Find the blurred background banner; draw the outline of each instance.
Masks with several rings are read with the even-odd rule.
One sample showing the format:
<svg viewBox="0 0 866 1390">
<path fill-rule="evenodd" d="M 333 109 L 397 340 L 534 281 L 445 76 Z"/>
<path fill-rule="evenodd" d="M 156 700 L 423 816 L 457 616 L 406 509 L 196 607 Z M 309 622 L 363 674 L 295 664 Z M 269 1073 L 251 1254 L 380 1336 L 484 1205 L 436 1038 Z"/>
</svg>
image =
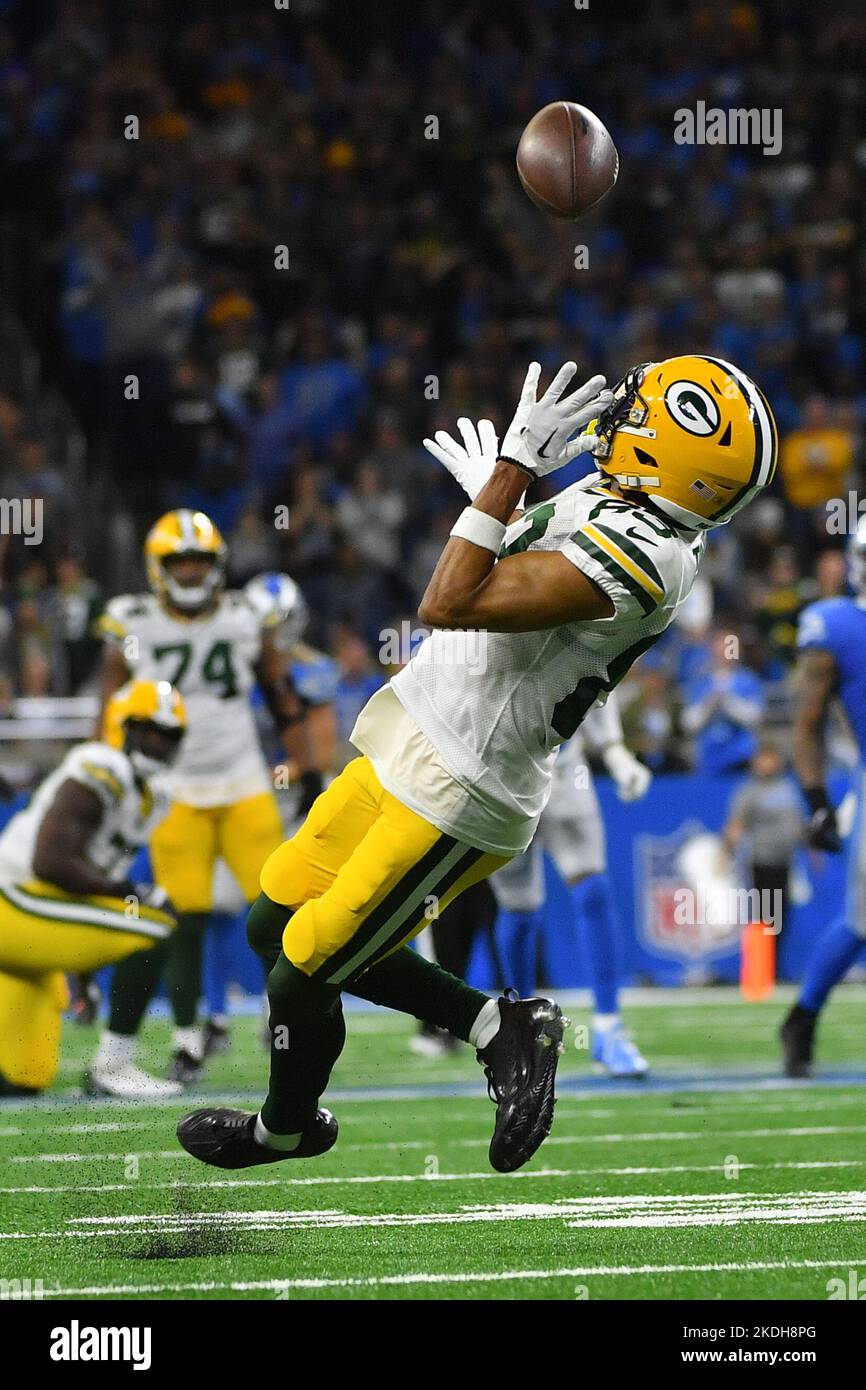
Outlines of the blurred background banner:
<svg viewBox="0 0 866 1390">
<path fill-rule="evenodd" d="M 695 776 L 656 777 L 645 799 L 636 805 L 623 805 L 608 779 L 600 777 L 596 783 L 610 846 L 631 847 L 631 853 L 610 852 L 609 871 L 622 930 L 627 978 L 631 984 L 680 985 L 736 982 L 739 978 L 742 923 L 720 922 L 711 887 L 695 893 L 695 913 L 683 895 L 689 882 L 682 851 L 709 832 L 721 832 L 737 783 L 736 779 Z M 793 873 L 794 891 L 781 939 L 777 944 L 777 971 L 781 979 L 798 980 L 815 936 L 838 914 L 843 898 L 848 856 L 801 854 L 795 857 Z M 589 979 L 568 893 L 548 861 L 543 952 L 546 982 L 559 988 L 587 987 Z M 471 978 L 490 989 L 498 983 L 485 939 L 477 941 Z M 840 801 L 848 789 L 848 779 L 839 775 L 832 784 L 833 795 Z M 732 881 L 736 892 L 746 880 L 740 875 Z M 698 921 L 678 920 L 693 915 Z"/>
</svg>

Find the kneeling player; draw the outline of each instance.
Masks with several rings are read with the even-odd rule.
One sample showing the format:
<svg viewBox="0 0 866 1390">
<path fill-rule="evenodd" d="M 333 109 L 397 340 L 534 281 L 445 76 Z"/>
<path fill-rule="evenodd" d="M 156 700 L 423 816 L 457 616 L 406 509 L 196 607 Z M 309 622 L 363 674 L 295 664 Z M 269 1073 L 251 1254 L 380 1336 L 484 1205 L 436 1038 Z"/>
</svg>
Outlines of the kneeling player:
<svg viewBox="0 0 866 1390">
<path fill-rule="evenodd" d="M 64 973 L 92 972 L 138 951 L 159 949 L 176 923 L 160 890 L 137 887 L 125 877 L 134 858 L 168 808 L 168 801 L 150 781 L 173 761 L 185 729 L 185 711 L 179 694 L 166 682 L 136 681 L 114 694 L 107 709 L 108 742 L 87 742 L 72 749 L 37 791 L 28 807 L 13 817 L 0 837 L 0 1094 L 33 1094 L 50 1085 L 57 1071 L 62 1013 L 68 1002 Z M 132 1065 L 133 1038 L 129 1038 L 129 1056 L 115 1058 L 116 1069 L 123 1071 L 128 1095 L 142 1089 L 151 1095 L 161 1085 Z"/>
<path fill-rule="evenodd" d="M 460 422 L 468 446 L 442 449 L 440 456 L 474 499 L 455 525 L 423 598 L 419 616 L 434 630 L 403 670 L 369 700 L 351 736 L 361 753 L 316 801 L 300 831 L 268 859 L 248 925 L 250 940 L 270 965 L 271 1076 L 267 1099 L 259 1115 L 224 1109 L 199 1109 L 180 1122 L 177 1137 L 190 1154 L 217 1167 L 236 1168 L 323 1153 L 337 1140 L 336 1120 L 318 1104 L 346 1036 L 340 994 L 345 990 L 444 1027 L 475 1046 L 498 1109 L 489 1159 L 498 1171 L 513 1171 L 529 1159 L 551 1129 L 557 1056 L 565 1021 L 551 1000 L 488 999 L 405 945 L 424 926 L 432 902 L 444 908 L 456 895 L 528 847 L 549 795 L 554 751 L 574 734 L 590 708 L 664 631 L 691 590 L 708 528 L 726 521 L 771 480 L 777 439 L 769 409 L 752 381 L 719 359 L 683 357 L 632 368 L 612 398 L 598 376 L 572 395 L 560 397 L 576 368 L 568 363 L 539 402 L 535 399 L 540 366 L 531 366 L 518 410 L 500 448 L 491 422 Z M 524 487 L 591 447 L 603 472 L 514 518 Z M 597 433 L 569 439 L 597 418 Z"/>
</svg>

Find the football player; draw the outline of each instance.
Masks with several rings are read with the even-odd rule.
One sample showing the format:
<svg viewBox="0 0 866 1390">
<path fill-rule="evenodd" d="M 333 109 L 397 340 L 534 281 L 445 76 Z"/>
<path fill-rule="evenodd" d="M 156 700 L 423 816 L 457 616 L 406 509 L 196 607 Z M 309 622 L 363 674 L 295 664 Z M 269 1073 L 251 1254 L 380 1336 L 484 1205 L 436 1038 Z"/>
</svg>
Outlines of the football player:
<svg viewBox="0 0 866 1390">
<path fill-rule="evenodd" d="M 262 750 L 249 694 L 257 683 L 280 733 L 287 760 L 287 777 L 298 782 L 307 807 L 323 785 L 309 743 L 302 703 L 294 689 L 267 618 L 261 618 L 243 592 L 225 590 L 226 545 L 214 524 L 201 511 L 177 510 L 160 517 L 146 538 L 145 555 L 150 592 L 113 598 L 100 621 L 105 647 L 101 686 L 105 700 L 133 673 L 142 678 L 170 680 L 183 693 L 188 713 L 188 736 L 168 781 L 173 806 L 149 844 L 155 878 L 175 904 L 179 921 L 168 954 L 167 979 L 175 1023 L 169 1076 L 185 1086 L 200 1076 L 204 1047 L 196 1012 L 202 986 L 202 946 L 211 908 L 214 867 L 220 857 L 228 865 L 248 903 L 258 895 L 261 866 L 283 837 L 271 773 Z M 158 979 L 133 965 L 124 971 L 120 986 L 129 1007 L 142 1016 Z M 107 1035 L 102 1046 L 110 1050 L 113 1040 Z"/>
<path fill-rule="evenodd" d="M 334 660 L 304 640 L 309 621 L 309 611 L 299 585 L 288 574 L 269 572 L 257 576 L 247 583 L 244 591 L 271 634 L 274 646 L 282 655 L 296 693 L 305 711 L 305 726 L 311 743 L 314 765 L 325 777 L 334 770 L 337 755 L 338 735 L 334 704 L 340 672 Z"/>
<path fill-rule="evenodd" d="M 611 396 L 600 376 L 566 395 L 576 365 L 568 362 L 538 400 L 539 364 L 529 369 L 516 414 L 500 446 L 492 423 L 460 421 L 466 448 L 439 434 L 444 461 L 474 500 L 456 522 L 421 601 L 420 620 L 434 630 L 399 674 L 370 698 L 351 733 L 359 754 L 321 794 L 297 834 L 269 857 L 248 922 L 250 941 L 267 961 L 272 1040 L 269 1095 L 258 1114 L 223 1108 L 195 1110 L 178 1125 L 178 1140 L 191 1154 L 216 1167 L 239 1168 L 323 1153 L 337 1140 L 337 1121 L 318 1104 L 345 1039 L 342 990 L 443 1026 L 476 1048 L 497 1108 L 489 1161 L 500 1172 L 525 1164 L 551 1129 L 557 1057 L 565 1024 L 558 1006 L 547 1000 L 489 999 L 406 945 L 428 920 L 431 903 L 443 908 L 462 891 L 528 847 L 548 798 L 555 750 L 574 735 L 590 708 L 664 632 L 692 588 L 708 528 L 727 521 L 771 480 L 776 464 L 777 435 L 768 405 L 750 378 L 720 359 L 693 356 L 633 367 Z M 526 487 L 592 447 L 600 473 L 515 516 Z"/>
<path fill-rule="evenodd" d="M 592 1058 L 608 1075 L 618 1078 L 644 1078 L 649 1064 L 624 1029 L 619 1014 L 620 948 L 619 931 L 607 872 L 605 834 L 599 804 L 586 762 L 585 741 L 600 755 L 623 801 L 634 801 L 647 794 L 652 773 L 625 747 L 615 694 L 611 693 L 604 704 L 592 706 L 579 732 L 560 751 L 554 764 L 550 796 L 529 849 L 491 876 L 490 882 L 499 904 L 496 931 L 499 954 L 506 976 L 523 996 L 534 992 L 545 895 L 545 851 L 567 885 L 589 970 L 594 1001 Z"/>
<path fill-rule="evenodd" d="M 826 786 L 825 739 L 831 708 L 837 699 L 844 710 L 858 748 L 860 761 L 856 777 L 857 809 L 850 838 L 846 896 L 843 910 L 817 941 L 806 971 L 799 998 L 784 1020 L 781 1030 L 785 1074 L 791 1077 L 811 1076 L 817 1023 L 828 996 L 866 945 L 866 828 L 863 791 L 866 757 L 866 518 L 861 518 L 849 545 L 849 579 L 857 597 L 843 596 L 820 600 L 803 609 L 798 628 L 797 698 L 793 762 L 811 812 L 807 838 L 813 848 L 839 854 L 843 845 Z"/>
<path fill-rule="evenodd" d="M 244 592 L 272 635 L 273 644 L 281 654 L 303 707 L 315 765 L 326 776 L 334 769 L 338 741 L 334 702 L 340 672 L 334 661 L 302 640 L 310 619 L 306 602 L 297 583 L 287 574 L 268 572 L 257 576 L 246 584 Z M 244 910 L 242 895 L 221 859 L 215 870 L 212 923 L 220 939 L 211 938 L 213 949 L 206 980 L 208 1015 L 204 1028 L 204 1056 L 227 1050 L 229 1040 L 226 995 L 231 956 L 219 946 L 231 939 L 238 913 Z M 295 830 L 298 822 L 298 796 L 282 812 L 286 830 Z M 266 748 L 270 740 L 273 727 L 265 712 L 264 727 L 259 730 Z M 253 706 L 259 711 L 261 693 L 253 691 Z"/>
<path fill-rule="evenodd" d="M 111 696 L 106 711 L 106 741 L 89 741 L 72 749 L 38 789 L 28 806 L 13 817 L 0 836 L 0 1093 L 33 1094 L 50 1085 L 57 1071 L 62 1013 L 69 999 L 63 973 L 90 972 L 141 951 L 160 954 L 176 922 L 163 890 L 134 884 L 128 877 L 134 857 L 168 809 L 168 799 L 158 782 L 178 753 L 187 722 L 182 698 L 169 683 L 135 680 Z M 134 1036 L 121 1037 L 105 1066 L 127 1095 L 148 1098 L 174 1093 L 175 1087 L 149 1076 L 134 1065 Z"/>
</svg>

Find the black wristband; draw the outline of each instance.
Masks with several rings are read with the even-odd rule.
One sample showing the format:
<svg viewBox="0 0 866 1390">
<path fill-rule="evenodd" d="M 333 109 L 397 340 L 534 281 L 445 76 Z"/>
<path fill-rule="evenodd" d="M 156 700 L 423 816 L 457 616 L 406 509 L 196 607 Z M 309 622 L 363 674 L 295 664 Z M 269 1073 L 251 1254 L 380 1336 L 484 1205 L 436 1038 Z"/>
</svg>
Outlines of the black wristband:
<svg viewBox="0 0 866 1390">
<path fill-rule="evenodd" d="M 817 787 L 804 788 L 804 796 L 812 814 L 824 809 L 832 809 L 825 786 L 815 786 Z"/>
<path fill-rule="evenodd" d="M 512 465 L 515 466 L 533 481 L 538 481 L 538 475 L 528 467 L 513 457 L 501 454 L 497 456 L 497 461 L 507 462 Z"/>
</svg>

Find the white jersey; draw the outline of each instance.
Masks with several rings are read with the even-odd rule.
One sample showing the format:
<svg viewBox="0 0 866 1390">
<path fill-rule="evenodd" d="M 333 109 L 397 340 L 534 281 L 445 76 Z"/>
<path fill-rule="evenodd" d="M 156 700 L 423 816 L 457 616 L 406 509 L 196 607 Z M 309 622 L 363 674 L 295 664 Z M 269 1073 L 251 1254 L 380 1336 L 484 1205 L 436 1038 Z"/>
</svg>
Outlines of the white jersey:
<svg viewBox="0 0 866 1390">
<path fill-rule="evenodd" d="M 184 618 L 170 614 L 153 594 L 125 595 L 111 599 L 100 622 L 103 635 L 119 649 L 135 679 L 168 680 L 183 694 L 189 723 L 178 756 L 164 780 L 173 799 L 199 808 L 226 805 L 269 789 L 271 785 L 250 700 L 262 644 L 263 620 L 243 593 L 232 591 L 220 594 L 214 610 L 201 617 Z"/>
<path fill-rule="evenodd" d="M 168 810 L 169 800 L 164 789 L 152 782 L 143 787 L 136 781 L 131 762 L 125 753 L 95 740 L 74 747 L 52 773 L 41 783 L 27 807 L 13 817 L 0 835 L 0 882 L 21 883 L 33 876 L 33 856 L 40 827 L 62 784 L 68 780 L 80 783 L 97 796 L 103 809 L 102 819 L 85 847 L 86 858 L 118 884 L 126 878 L 133 860 Z"/>
<path fill-rule="evenodd" d="M 619 500 L 594 476 L 531 508 L 507 530 L 499 558 L 526 550 L 555 550 L 591 578 L 612 600 L 615 610 L 611 618 L 579 621 L 542 631 L 515 633 L 433 631 L 389 688 L 464 791 L 464 804 L 443 823 L 440 801 L 426 797 L 423 776 L 415 782 L 404 774 L 398 784 L 381 753 L 381 738 L 367 739 L 367 710 L 375 715 L 376 694 L 360 716 L 351 740 L 363 752 L 368 752 L 385 787 L 444 831 L 493 852 L 518 853 L 529 843 L 549 795 L 555 750 L 574 735 L 591 706 L 617 685 L 634 661 L 658 639 L 690 592 L 703 550 L 704 535 L 678 529 L 647 508 Z"/>
</svg>

